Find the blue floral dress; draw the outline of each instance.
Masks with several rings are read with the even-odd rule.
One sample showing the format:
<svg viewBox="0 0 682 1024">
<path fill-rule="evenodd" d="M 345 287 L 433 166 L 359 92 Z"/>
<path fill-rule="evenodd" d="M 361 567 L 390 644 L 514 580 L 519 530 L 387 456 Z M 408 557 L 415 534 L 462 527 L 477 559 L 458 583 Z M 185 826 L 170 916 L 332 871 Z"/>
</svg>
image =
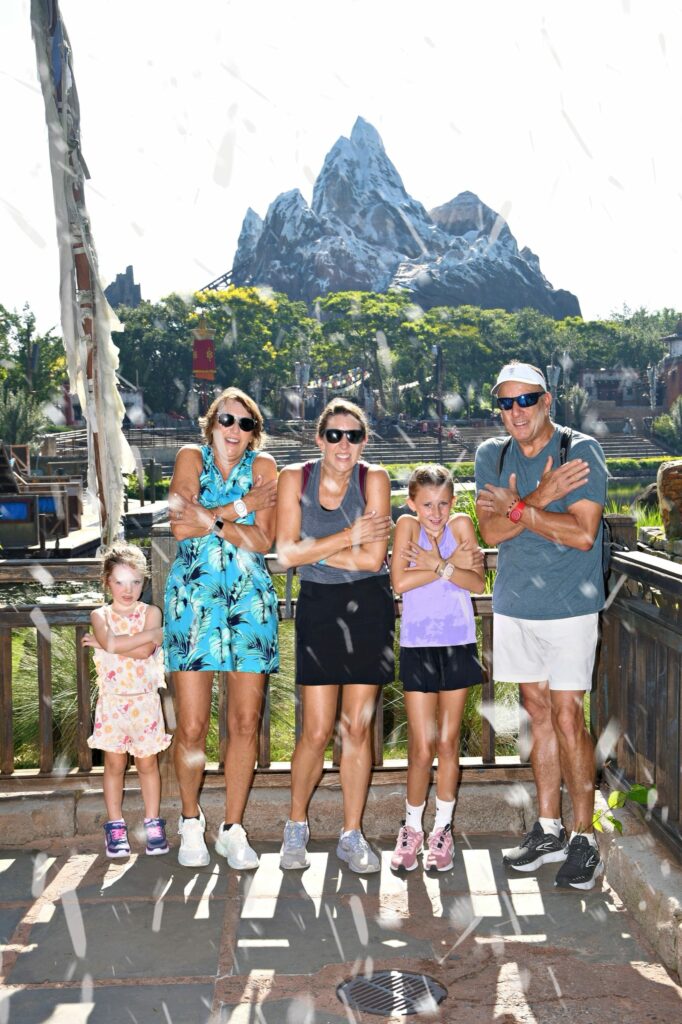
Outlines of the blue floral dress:
<svg viewBox="0 0 682 1024">
<path fill-rule="evenodd" d="M 165 591 L 164 628 L 164 652 L 167 671 L 229 671 L 263 673 L 276 673 L 279 667 L 277 599 L 263 555 L 245 550 L 213 534 L 179 541 L 176 558 L 169 572 Z M 248 449 L 225 481 L 216 465 L 210 445 L 201 447 L 202 459 L 199 501 L 207 508 L 222 506 L 244 496 L 253 487 L 253 463 L 259 452 Z M 255 522 L 255 512 L 237 521 L 248 526 Z"/>
</svg>

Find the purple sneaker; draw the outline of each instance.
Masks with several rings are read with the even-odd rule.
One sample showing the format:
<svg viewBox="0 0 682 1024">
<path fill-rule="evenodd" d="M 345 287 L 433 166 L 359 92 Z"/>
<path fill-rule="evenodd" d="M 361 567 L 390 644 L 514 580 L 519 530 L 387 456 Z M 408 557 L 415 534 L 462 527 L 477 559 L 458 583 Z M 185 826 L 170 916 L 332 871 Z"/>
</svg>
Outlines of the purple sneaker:
<svg viewBox="0 0 682 1024">
<path fill-rule="evenodd" d="M 103 827 L 105 832 L 105 847 L 106 855 L 110 858 L 122 858 L 130 855 L 130 849 L 127 832 L 127 827 L 124 820 L 120 819 L 115 821 L 106 822 Z"/>
<path fill-rule="evenodd" d="M 144 824 L 146 835 L 146 854 L 151 856 L 165 854 L 169 852 L 169 846 L 167 840 L 165 829 L 165 819 L 155 818 L 144 818 Z"/>
</svg>

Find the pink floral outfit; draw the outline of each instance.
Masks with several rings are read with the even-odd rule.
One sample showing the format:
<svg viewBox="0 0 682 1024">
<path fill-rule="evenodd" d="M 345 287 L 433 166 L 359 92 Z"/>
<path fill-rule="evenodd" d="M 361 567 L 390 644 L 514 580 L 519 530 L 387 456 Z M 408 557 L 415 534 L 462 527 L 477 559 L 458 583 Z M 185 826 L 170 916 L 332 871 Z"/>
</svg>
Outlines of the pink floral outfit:
<svg viewBox="0 0 682 1024">
<path fill-rule="evenodd" d="M 114 753 L 129 753 L 136 757 L 148 757 L 165 749 L 171 744 L 172 736 L 166 732 L 158 689 L 165 686 L 163 652 L 160 647 L 146 659 L 137 659 L 95 648 L 94 659 L 99 689 L 93 733 L 87 740 L 89 746 Z M 104 612 L 108 627 L 117 635 L 135 635 L 145 629 L 146 604 L 138 602 L 130 616 L 120 616 L 107 606 Z"/>
</svg>

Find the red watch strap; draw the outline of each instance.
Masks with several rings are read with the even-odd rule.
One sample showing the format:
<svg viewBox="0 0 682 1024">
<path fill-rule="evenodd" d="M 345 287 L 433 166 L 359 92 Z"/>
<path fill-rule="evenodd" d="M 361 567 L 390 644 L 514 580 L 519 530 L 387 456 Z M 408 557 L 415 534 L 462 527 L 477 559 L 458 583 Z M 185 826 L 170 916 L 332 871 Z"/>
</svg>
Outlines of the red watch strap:
<svg viewBox="0 0 682 1024">
<path fill-rule="evenodd" d="M 511 506 L 506 516 L 511 519 L 513 512 L 514 514 L 514 521 L 518 521 L 522 512 L 525 509 L 526 505 L 525 501 L 523 499 L 519 499 L 515 504 Z"/>
</svg>

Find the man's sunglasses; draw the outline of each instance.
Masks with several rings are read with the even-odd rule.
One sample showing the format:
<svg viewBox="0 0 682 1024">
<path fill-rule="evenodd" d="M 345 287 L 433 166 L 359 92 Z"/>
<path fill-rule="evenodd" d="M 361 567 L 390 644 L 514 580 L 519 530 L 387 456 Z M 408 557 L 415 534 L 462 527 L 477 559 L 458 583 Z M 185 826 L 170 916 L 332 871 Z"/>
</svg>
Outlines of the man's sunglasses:
<svg viewBox="0 0 682 1024">
<path fill-rule="evenodd" d="M 362 429 L 351 429 L 343 430 L 335 428 L 329 428 L 324 431 L 324 436 L 327 442 L 331 444 L 338 444 L 344 435 L 351 444 L 356 445 L 360 443 L 365 437 L 365 431 Z"/>
<path fill-rule="evenodd" d="M 540 392 L 525 393 L 514 397 L 497 397 L 496 401 L 500 409 L 506 411 L 510 411 L 513 407 L 514 401 L 522 408 L 532 407 L 537 404 L 541 396 L 547 392 L 542 391 Z"/>
<path fill-rule="evenodd" d="M 246 416 L 237 418 L 233 415 L 229 413 L 222 413 L 217 416 L 217 422 L 224 427 L 231 427 L 236 421 L 241 431 L 250 432 L 254 430 L 257 422 L 252 418 Z"/>
</svg>

